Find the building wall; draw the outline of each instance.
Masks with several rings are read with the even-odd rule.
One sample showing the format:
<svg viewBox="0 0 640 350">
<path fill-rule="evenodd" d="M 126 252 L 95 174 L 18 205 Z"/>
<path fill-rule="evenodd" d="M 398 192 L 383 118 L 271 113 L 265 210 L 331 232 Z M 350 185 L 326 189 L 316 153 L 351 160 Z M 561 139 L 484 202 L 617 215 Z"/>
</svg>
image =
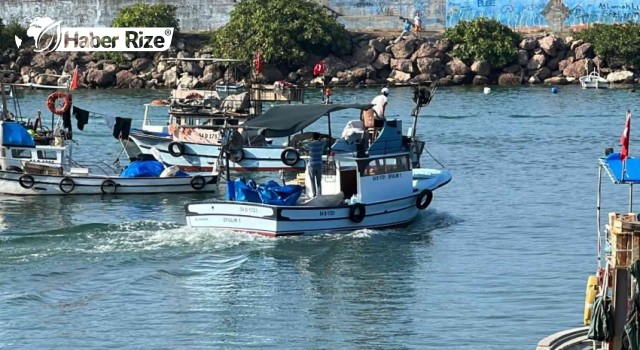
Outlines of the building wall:
<svg viewBox="0 0 640 350">
<path fill-rule="evenodd" d="M 401 30 L 402 24 L 400 17 L 413 18 L 415 12 L 421 13 L 425 30 L 439 30 L 456 25 L 460 20 L 470 20 L 483 16 L 499 19 L 504 24 L 516 29 L 530 29 L 549 28 L 555 30 L 570 26 L 577 26 L 600 22 L 610 23 L 640 20 L 640 0 L 315 0 L 323 5 L 343 23 L 348 30 Z M 4 19 L 16 18 L 26 26 L 34 17 L 45 16 L 62 21 L 63 26 L 71 27 L 88 26 L 108 26 L 121 7 L 135 3 L 140 0 L 0 0 L 0 17 Z M 200 31 L 213 29 L 222 26 L 228 22 L 230 13 L 238 0 L 146 0 L 145 3 L 167 3 L 176 5 L 182 29 L 186 31 Z"/>
</svg>

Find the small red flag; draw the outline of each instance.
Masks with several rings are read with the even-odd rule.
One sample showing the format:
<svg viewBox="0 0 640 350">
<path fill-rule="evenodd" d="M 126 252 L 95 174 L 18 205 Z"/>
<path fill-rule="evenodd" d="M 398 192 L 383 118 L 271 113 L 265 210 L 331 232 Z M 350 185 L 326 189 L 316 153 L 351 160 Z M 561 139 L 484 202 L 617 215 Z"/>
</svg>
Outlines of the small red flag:
<svg viewBox="0 0 640 350">
<path fill-rule="evenodd" d="M 79 81 L 79 70 L 80 69 L 76 68 L 73 73 L 69 89 L 72 91 L 76 89 L 77 89 Z"/>
<path fill-rule="evenodd" d="M 313 72 L 314 76 L 322 75 L 325 74 L 325 64 L 323 60 L 320 60 L 314 67 Z"/>
<path fill-rule="evenodd" d="M 629 151 L 630 131 L 631 119 L 631 115 L 630 111 L 628 111 L 626 117 L 625 127 L 620 139 L 621 145 L 622 145 L 621 149 L 620 156 L 621 161 L 625 161 L 628 157 Z"/>
</svg>

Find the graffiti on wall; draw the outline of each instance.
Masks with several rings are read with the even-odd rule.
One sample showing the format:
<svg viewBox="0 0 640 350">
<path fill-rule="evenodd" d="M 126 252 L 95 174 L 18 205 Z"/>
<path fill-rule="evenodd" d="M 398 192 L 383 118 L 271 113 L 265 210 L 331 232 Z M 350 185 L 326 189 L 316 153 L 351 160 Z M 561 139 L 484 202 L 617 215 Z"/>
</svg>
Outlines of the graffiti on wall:
<svg viewBox="0 0 640 350">
<path fill-rule="evenodd" d="M 342 16 L 392 16 L 413 18 L 416 12 L 420 13 L 423 22 L 423 26 L 428 27 L 431 25 L 439 24 L 444 25 L 444 21 L 446 13 L 446 0 L 325 0 L 324 4 L 338 13 Z"/>
<path fill-rule="evenodd" d="M 482 16 L 498 19 L 504 24 L 512 28 L 549 28 L 553 30 L 595 23 L 617 23 L 631 21 L 640 21 L 640 0 L 634 0 L 489 0 L 447 0 L 446 27 L 454 26 L 461 20 L 471 20 Z"/>
</svg>

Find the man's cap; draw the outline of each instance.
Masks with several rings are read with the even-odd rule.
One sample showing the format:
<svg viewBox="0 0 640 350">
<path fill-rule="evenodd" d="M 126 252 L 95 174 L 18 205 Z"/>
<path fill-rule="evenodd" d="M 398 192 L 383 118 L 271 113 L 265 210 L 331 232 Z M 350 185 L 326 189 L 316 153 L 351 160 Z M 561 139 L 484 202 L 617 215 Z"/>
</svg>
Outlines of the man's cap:
<svg viewBox="0 0 640 350">
<path fill-rule="evenodd" d="M 385 94 L 389 94 L 389 89 L 385 87 L 386 88 L 382 88 L 381 93 Z"/>
</svg>

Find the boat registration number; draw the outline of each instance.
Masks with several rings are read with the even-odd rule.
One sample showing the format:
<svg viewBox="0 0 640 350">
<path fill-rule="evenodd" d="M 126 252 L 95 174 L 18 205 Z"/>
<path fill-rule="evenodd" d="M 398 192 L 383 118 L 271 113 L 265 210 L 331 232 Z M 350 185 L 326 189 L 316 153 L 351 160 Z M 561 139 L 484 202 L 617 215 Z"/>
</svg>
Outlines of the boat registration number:
<svg viewBox="0 0 640 350">
<path fill-rule="evenodd" d="M 318 216 L 322 217 L 331 216 L 335 216 L 335 211 L 331 210 L 323 210 L 319 212 L 320 215 Z"/>
</svg>

